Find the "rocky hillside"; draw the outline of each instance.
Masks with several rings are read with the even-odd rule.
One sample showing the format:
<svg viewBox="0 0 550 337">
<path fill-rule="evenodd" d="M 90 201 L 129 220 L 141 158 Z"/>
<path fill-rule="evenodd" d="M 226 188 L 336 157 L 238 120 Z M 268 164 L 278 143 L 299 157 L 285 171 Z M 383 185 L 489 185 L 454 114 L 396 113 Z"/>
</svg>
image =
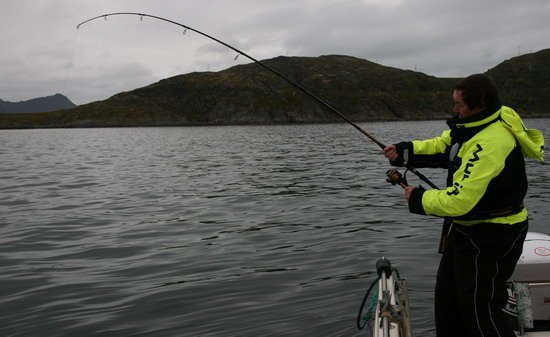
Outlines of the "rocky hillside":
<svg viewBox="0 0 550 337">
<path fill-rule="evenodd" d="M 288 83 L 256 63 L 236 66 L 220 72 L 193 73 L 172 77 L 133 91 L 120 93 L 106 100 L 84 105 L 71 109 L 44 114 L 26 115 L 0 115 L 0 127 L 8 128 L 43 127 L 157 126 L 296 123 L 339 122 L 340 118 Z M 277 57 L 263 62 L 329 103 L 352 120 L 358 122 L 376 120 L 439 119 L 448 118 L 452 112 L 451 90 L 459 79 L 438 78 L 421 73 L 383 66 L 366 60 L 348 56 L 331 55 L 313 58 L 297 57 Z M 548 49 L 537 53 L 522 56 L 504 62 L 488 72 L 501 90 L 503 102 L 514 107 L 525 116 L 550 116 L 549 111 L 542 101 L 548 95 L 550 79 Z"/>
<path fill-rule="evenodd" d="M 487 72 L 487 73 L 495 82 L 501 93 L 501 100 L 510 106 L 514 107 L 518 112 L 529 115 L 537 115 L 550 116 L 550 107 L 548 103 L 548 98 L 550 98 L 550 49 L 546 49 L 535 53 L 528 54 L 505 61 Z"/>
<path fill-rule="evenodd" d="M 12 102 L 0 100 L 0 113 L 26 113 L 47 112 L 76 107 L 66 96 L 59 94 L 17 102 Z"/>
</svg>

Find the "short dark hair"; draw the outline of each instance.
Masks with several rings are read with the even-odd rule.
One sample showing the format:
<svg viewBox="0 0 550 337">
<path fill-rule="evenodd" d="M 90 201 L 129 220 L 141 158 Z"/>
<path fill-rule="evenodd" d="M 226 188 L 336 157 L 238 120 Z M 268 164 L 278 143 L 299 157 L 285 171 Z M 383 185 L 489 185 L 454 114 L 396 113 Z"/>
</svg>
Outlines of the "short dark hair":
<svg viewBox="0 0 550 337">
<path fill-rule="evenodd" d="M 462 92 L 462 98 L 467 105 L 469 109 L 474 109 L 478 107 L 485 108 L 499 102 L 500 101 L 498 92 L 492 80 L 487 76 L 483 74 L 473 74 L 460 81 L 455 87 L 454 90 Z"/>
</svg>

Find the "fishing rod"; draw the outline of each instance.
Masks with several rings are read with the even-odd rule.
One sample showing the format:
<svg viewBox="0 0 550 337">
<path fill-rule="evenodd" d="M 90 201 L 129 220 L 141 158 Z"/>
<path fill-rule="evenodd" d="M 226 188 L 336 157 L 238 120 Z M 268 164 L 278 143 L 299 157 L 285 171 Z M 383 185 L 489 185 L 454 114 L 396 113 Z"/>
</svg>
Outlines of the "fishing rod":
<svg viewBox="0 0 550 337">
<path fill-rule="evenodd" d="M 366 136 L 383 150 L 386 146 L 378 140 L 371 134 L 352 121 L 327 102 L 271 67 L 240 50 L 212 36 L 191 27 L 178 22 L 157 16 L 142 13 L 132 12 L 117 12 L 113 13 L 104 14 L 91 18 L 80 23 L 75 27 L 78 29 L 83 25 L 91 21 L 102 18 L 106 21 L 108 16 L 126 15 L 139 16 L 142 21 L 144 17 L 147 17 L 167 22 L 184 28 L 184 35 L 187 30 L 192 31 L 216 42 L 238 53 L 235 59 L 240 55 L 245 57 L 256 63 L 275 74 L 315 100 L 319 104 L 335 114 Z M 412 172 L 422 180 L 433 188 L 437 189 L 437 186 L 435 185 L 423 175 L 405 161 L 403 164 L 406 169 Z"/>
</svg>

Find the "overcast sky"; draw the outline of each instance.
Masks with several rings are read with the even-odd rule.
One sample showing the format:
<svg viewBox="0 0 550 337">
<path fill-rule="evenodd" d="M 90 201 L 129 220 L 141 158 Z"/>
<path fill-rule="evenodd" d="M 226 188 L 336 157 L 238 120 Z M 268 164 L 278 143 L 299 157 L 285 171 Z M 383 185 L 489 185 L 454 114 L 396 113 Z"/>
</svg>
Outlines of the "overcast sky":
<svg viewBox="0 0 550 337">
<path fill-rule="evenodd" d="M 113 12 L 138 12 L 163 17 L 192 27 L 226 42 L 260 60 L 280 56 L 317 56 L 331 54 L 350 55 L 388 66 L 419 71 L 438 77 L 460 77 L 487 70 L 512 57 L 550 47 L 550 0 L 201 0 L 0 0 L 0 99 L 14 102 L 61 93 L 77 104 L 105 99 L 121 91 L 127 91 L 153 83 L 163 78 L 195 71 L 218 71 L 237 64 L 251 62 L 242 56 L 235 61 L 236 53 L 192 32 L 183 33 L 183 29 L 154 19 L 131 16 L 115 16 L 91 22 L 76 30 L 77 24 L 95 16 Z"/>
</svg>

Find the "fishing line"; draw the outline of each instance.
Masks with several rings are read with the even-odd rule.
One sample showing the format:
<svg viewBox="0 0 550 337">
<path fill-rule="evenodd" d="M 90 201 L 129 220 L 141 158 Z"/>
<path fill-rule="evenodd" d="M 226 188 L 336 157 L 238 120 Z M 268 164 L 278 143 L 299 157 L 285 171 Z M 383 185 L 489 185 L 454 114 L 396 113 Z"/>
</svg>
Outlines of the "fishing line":
<svg viewBox="0 0 550 337">
<path fill-rule="evenodd" d="M 212 36 L 191 27 L 178 22 L 157 16 L 142 13 L 132 12 L 118 12 L 114 13 L 110 13 L 97 16 L 84 21 L 77 25 L 76 28 L 78 29 L 85 24 L 98 19 L 104 19 L 106 22 L 108 16 L 127 15 L 139 16 L 142 22 L 144 17 L 147 17 L 163 21 L 179 26 L 183 28 L 182 34 L 185 35 L 188 31 L 192 31 L 216 42 L 236 52 L 235 61 L 241 55 L 247 58 L 273 73 L 292 85 L 315 100 L 319 104 L 335 114 L 359 131 L 375 143 L 383 150 L 386 146 L 378 140 L 371 134 L 352 121 L 327 102 L 271 67 L 240 50 Z M 416 175 L 423 181 L 432 187 L 438 189 L 435 185 L 408 163 L 404 162 L 405 167 Z"/>
<path fill-rule="evenodd" d="M 61 93 L 65 93 L 65 91 L 69 74 L 69 72 L 73 67 L 73 58 L 77 37 L 78 33 L 78 29 L 75 33 L 72 43 L 72 45 L 68 60 L 65 66 L 66 66 L 66 70 L 65 75 L 63 82 L 62 89 Z"/>
</svg>

